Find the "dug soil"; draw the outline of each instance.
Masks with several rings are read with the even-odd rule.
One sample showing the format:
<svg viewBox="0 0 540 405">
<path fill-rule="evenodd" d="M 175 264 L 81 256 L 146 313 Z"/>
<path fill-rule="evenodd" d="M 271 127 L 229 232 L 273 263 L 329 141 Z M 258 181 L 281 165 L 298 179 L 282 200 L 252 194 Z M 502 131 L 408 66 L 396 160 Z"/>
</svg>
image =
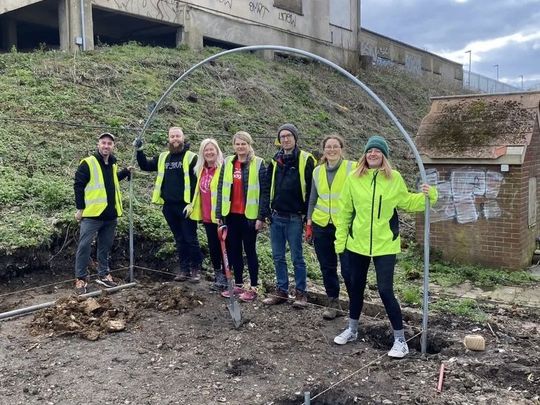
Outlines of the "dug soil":
<svg viewBox="0 0 540 405">
<path fill-rule="evenodd" d="M 489 322 L 481 325 L 449 316 L 430 316 L 427 356 L 420 355 L 420 318 L 405 307 L 406 331 L 411 351 L 410 355 L 399 361 L 386 356 L 392 340 L 387 319 L 381 306 L 379 316 L 362 316 L 360 340 L 343 346 L 334 345 L 332 338 L 346 326 L 346 316 L 330 321 L 323 320 L 318 298 L 313 296 L 307 309 L 297 311 L 289 303 L 272 307 L 265 306 L 259 301 L 241 304 L 243 324 L 235 329 L 224 298 L 210 290 L 207 280 L 199 284 L 167 282 L 148 278 L 135 286 L 113 294 L 84 299 L 69 294 L 69 289 L 35 290 L 10 295 L 0 294 L 1 311 L 62 297 L 54 306 L 26 316 L 0 322 L 0 404 L 266 404 L 283 405 L 304 403 L 304 393 L 309 392 L 313 404 L 538 404 L 540 392 L 540 360 L 539 313 L 530 309 L 505 307 L 492 308 Z M 486 343 L 486 351 L 468 351 L 463 344 L 464 337 L 471 333 L 483 335 Z M 441 392 L 437 392 L 441 364 L 446 365 Z"/>
</svg>

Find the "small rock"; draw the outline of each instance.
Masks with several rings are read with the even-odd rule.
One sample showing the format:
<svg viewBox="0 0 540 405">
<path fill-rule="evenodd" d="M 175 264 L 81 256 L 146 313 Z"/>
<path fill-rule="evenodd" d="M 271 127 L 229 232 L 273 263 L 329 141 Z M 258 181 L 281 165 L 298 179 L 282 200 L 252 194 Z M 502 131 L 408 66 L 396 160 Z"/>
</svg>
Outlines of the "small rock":
<svg viewBox="0 0 540 405">
<path fill-rule="evenodd" d="M 108 323 L 107 328 L 109 332 L 116 332 L 124 330 L 126 326 L 125 323 L 125 321 L 123 320 L 117 319 L 119 320 L 109 320 Z"/>
</svg>

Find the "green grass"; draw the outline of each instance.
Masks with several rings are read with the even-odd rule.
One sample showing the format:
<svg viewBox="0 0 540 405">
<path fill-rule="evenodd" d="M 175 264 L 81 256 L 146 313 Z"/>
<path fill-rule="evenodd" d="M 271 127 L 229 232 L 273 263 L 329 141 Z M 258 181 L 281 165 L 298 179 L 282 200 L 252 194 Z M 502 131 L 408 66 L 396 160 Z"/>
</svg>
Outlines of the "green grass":
<svg viewBox="0 0 540 405">
<path fill-rule="evenodd" d="M 526 271 L 510 271 L 473 265 L 465 265 L 452 263 L 448 263 L 436 258 L 431 258 L 430 267 L 430 281 L 440 285 L 444 287 L 448 287 L 461 284 L 465 282 L 469 282 L 476 286 L 484 289 L 507 285 L 524 285 L 533 284 L 535 281 L 534 277 Z M 403 271 L 405 280 L 415 280 L 423 277 L 423 254 L 417 249 L 412 248 L 401 254 L 398 264 Z"/>
<path fill-rule="evenodd" d="M 438 299 L 435 303 L 431 304 L 430 309 L 441 314 L 450 314 L 460 316 L 481 323 L 486 322 L 489 318 L 487 314 L 482 310 L 475 300 L 471 299 Z"/>
<path fill-rule="evenodd" d="M 31 53 L 12 52 L 0 55 L 0 213 L 0 254 L 11 254 L 21 249 L 46 249 L 55 238 L 64 239 L 67 227 L 75 228 L 72 181 L 79 161 L 95 149 L 97 133 L 110 130 L 117 135 L 117 154 L 121 167 L 132 161 L 132 141 L 149 114 L 149 109 L 179 76 L 195 63 L 220 51 L 209 47 L 198 53 L 185 48 L 177 49 L 152 48 L 130 43 L 122 46 L 107 46 L 91 52 L 73 54 L 42 50 Z M 175 88 L 164 102 L 144 135 L 145 150 L 150 156 L 164 149 L 167 128 L 171 125 L 181 125 L 192 142 L 191 150 L 197 151 L 198 141 L 209 136 L 217 138 L 226 153 L 232 153 L 230 138 L 237 130 L 246 130 L 254 137 L 256 154 L 268 159 L 275 153 L 275 131 L 283 122 L 294 122 L 301 130 L 300 145 L 307 150 L 317 150 L 324 134 L 335 132 L 343 134 L 348 144 L 348 157 L 355 159 L 361 151 L 365 140 L 373 132 L 392 134 L 391 123 L 374 103 L 356 86 L 341 76 L 316 63 L 308 64 L 287 60 L 269 62 L 251 54 L 235 54 L 222 58 L 195 71 Z M 450 94 L 456 90 L 444 85 L 418 80 L 399 71 L 374 69 L 360 73 L 362 81 L 387 103 L 409 131 L 414 133 L 430 103 L 428 96 Z M 174 246 L 170 232 L 158 207 L 149 204 L 154 176 L 137 172 L 134 177 L 134 224 L 137 238 L 163 243 L 157 257 L 166 260 L 174 256 Z M 258 248 L 263 278 L 274 279 L 268 231 L 258 237 Z M 320 280 L 320 270 L 312 247 L 306 245 L 305 254 L 309 279 Z M 408 176 L 414 176 L 414 166 L 396 149 L 395 165 Z M 128 219 L 125 215 L 119 222 L 118 236 L 126 239 L 128 232 Z M 128 204 L 128 182 L 122 182 L 126 212 Z M 412 303 L 416 301 L 414 291 L 403 290 Z M 187 98 L 195 93 L 199 101 L 193 102 Z M 206 238 L 200 233 L 203 246 Z"/>
</svg>

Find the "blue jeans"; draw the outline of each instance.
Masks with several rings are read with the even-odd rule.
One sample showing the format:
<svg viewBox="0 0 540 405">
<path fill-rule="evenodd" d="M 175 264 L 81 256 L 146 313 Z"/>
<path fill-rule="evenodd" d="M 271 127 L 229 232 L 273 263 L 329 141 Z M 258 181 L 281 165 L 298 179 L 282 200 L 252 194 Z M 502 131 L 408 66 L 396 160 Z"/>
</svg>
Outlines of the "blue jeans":
<svg viewBox="0 0 540 405">
<path fill-rule="evenodd" d="M 307 276 L 306 267 L 303 256 L 302 240 L 303 226 L 302 216 L 298 215 L 282 216 L 273 215 L 270 230 L 272 253 L 276 274 L 277 288 L 279 291 L 288 292 L 289 283 L 287 266 L 285 257 L 286 249 L 286 244 L 288 241 L 294 270 L 296 289 L 303 293 L 306 293 L 306 282 Z"/>
<path fill-rule="evenodd" d="M 97 234 L 97 246 L 98 276 L 103 277 L 110 273 L 108 264 L 109 254 L 113 244 L 115 231 L 117 223 L 117 219 L 103 221 L 90 218 L 83 218 L 80 223 L 80 233 L 78 246 L 76 254 L 75 269 L 75 274 L 76 278 L 83 279 L 88 276 L 87 268 L 90 257 L 91 249 L 91 245 Z"/>
</svg>

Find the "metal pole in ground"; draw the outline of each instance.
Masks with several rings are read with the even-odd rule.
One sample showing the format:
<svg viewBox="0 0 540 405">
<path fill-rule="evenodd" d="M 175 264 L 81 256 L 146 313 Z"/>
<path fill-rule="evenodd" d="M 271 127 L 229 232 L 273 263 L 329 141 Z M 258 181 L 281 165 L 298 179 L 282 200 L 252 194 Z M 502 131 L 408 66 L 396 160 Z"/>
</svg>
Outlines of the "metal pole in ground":
<svg viewBox="0 0 540 405">
<path fill-rule="evenodd" d="M 209 57 L 194 65 L 175 80 L 163 94 L 155 104 L 143 126 L 139 138 L 143 136 L 164 101 L 173 90 L 179 84 L 195 70 L 207 63 L 226 55 L 235 53 L 268 50 L 279 51 L 301 55 L 319 62 L 334 69 L 364 90 L 383 110 L 399 130 L 412 151 L 419 169 L 422 182 L 427 183 L 426 175 L 423 163 L 419 153 L 414 143 L 409 135 L 396 117 L 379 97 L 367 86 L 356 77 L 338 65 L 324 58 L 309 52 L 294 48 L 284 46 L 270 45 L 256 45 L 254 46 L 247 46 L 224 51 Z M 423 314 L 421 348 L 422 355 L 426 353 L 427 345 L 427 339 L 429 284 L 429 198 L 426 197 L 424 234 L 424 255 Z"/>
<path fill-rule="evenodd" d="M 27 307 L 14 310 L 6 312 L 0 313 L 0 320 L 3 320 L 14 317 L 29 314 L 38 310 L 50 307 L 56 304 L 57 300 L 52 301 Z M 95 291 L 85 294 L 78 296 L 84 298 L 92 297 L 100 295 L 105 291 L 107 293 L 111 293 L 127 288 L 136 286 L 136 283 L 129 283 L 102 290 Z"/>
<path fill-rule="evenodd" d="M 311 403 L 310 396 L 310 392 L 308 391 L 304 393 L 304 405 L 310 405 Z"/>
</svg>

